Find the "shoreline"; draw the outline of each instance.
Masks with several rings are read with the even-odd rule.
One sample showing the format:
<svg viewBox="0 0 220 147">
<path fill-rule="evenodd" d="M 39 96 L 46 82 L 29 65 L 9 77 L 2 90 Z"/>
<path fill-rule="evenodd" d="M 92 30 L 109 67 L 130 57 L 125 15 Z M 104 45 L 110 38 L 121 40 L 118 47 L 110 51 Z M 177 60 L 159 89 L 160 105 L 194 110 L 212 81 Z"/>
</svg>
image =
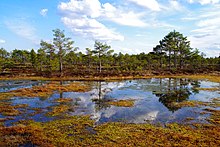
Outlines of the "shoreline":
<svg viewBox="0 0 220 147">
<path fill-rule="evenodd" d="M 83 76 L 74 76 L 58 77 L 54 76 L 54 77 L 33 76 L 14 76 L 10 77 L 2 76 L 0 77 L 0 81 L 7 80 L 40 80 L 47 81 L 45 80 L 52 81 L 66 81 L 70 80 L 79 81 L 112 81 L 117 80 L 115 81 L 122 80 L 131 80 L 142 79 L 161 78 L 181 78 L 200 79 L 206 79 L 215 82 L 220 82 L 220 73 L 212 73 L 208 74 L 191 74 L 193 75 L 186 74 L 182 74 L 164 75 L 155 75 L 137 76 Z"/>
</svg>

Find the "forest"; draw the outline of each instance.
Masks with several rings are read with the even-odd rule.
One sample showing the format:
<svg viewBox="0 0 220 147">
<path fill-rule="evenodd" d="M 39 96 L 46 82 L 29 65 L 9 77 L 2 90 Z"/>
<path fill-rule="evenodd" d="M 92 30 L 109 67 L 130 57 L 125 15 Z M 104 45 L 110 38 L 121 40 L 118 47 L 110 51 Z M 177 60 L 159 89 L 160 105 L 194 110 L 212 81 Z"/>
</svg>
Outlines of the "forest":
<svg viewBox="0 0 220 147">
<path fill-rule="evenodd" d="M 220 57 L 206 57 L 206 55 L 198 49 L 191 48 L 190 43 L 186 36 L 174 30 L 167 34 L 163 39 L 159 41 L 158 45 L 153 48 L 151 52 L 148 53 L 132 54 L 115 53 L 111 46 L 103 42 L 95 41 L 94 48 L 87 48 L 85 53 L 80 52 L 78 47 L 74 47 L 74 41 L 70 38 L 66 37 L 64 30 L 56 29 L 52 31 L 54 37 L 51 42 L 48 42 L 41 40 L 39 49 L 23 50 L 15 49 L 10 52 L 3 48 L 0 49 L 0 75 L 22 75 L 56 76 L 76 76 L 80 75 L 85 76 L 89 75 L 94 76 L 107 76 L 120 75 L 124 76 L 128 75 L 139 74 L 140 76 L 148 74 L 172 74 L 181 73 L 188 74 L 216 71 L 220 71 Z"/>
</svg>

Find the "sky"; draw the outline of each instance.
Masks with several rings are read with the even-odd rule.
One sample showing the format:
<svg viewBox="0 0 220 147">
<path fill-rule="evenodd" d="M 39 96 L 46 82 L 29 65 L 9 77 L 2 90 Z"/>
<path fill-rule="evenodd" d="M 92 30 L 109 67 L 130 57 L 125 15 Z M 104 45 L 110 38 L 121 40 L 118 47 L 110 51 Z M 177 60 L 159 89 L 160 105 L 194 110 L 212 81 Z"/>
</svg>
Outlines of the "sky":
<svg viewBox="0 0 220 147">
<path fill-rule="evenodd" d="M 186 36 L 191 43 L 191 47 L 196 48 L 205 53 L 207 57 L 212 57 L 219 56 L 220 52 L 220 0 L 0 0 L 0 48 L 2 47 L 9 51 L 16 49 L 22 49 L 31 50 L 32 48 L 36 50 L 40 48 L 40 41 L 42 40 L 50 42 L 53 38 L 53 34 L 52 30 L 58 28 L 65 31 L 65 36 L 72 38 L 75 47 L 79 47 L 79 51 L 85 52 L 85 48 L 89 48 L 93 49 L 95 40 L 105 42 L 110 45 L 116 53 L 120 52 L 124 53 L 135 54 L 143 52 L 148 53 L 157 45 L 159 41 L 171 31 L 175 30 Z"/>
</svg>

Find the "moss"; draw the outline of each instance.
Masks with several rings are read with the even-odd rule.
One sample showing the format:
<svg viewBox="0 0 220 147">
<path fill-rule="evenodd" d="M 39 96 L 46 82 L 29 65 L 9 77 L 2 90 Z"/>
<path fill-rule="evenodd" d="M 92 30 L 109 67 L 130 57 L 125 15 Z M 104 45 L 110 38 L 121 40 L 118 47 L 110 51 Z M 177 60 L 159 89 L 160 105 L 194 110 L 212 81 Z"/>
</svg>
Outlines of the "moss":
<svg viewBox="0 0 220 147">
<path fill-rule="evenodd" d="M 3 98 L 14 97 L 39 97 L 46 98 L 53 94 L 55 92 L 53 91 L 64 92 L 85 92 L 89 90 L 89 87 L 77 82 L 64 85 L 60 85 L 60 82 L 55 82 L 54 80 L 53 82 L 46 84 L 42 86 L 34 86 L 31 88 L 24 88 L 16 90 L 11 91 L 7 93 L 4 93 L 3 97 L 2 95 L 2 100 Z M 1 101 L 1 96 L 0 99 Z"/>
<path fill-rule="evenodd" d="M 186 121 L 190 121 L 195 119 L 191 117 L 188 117 L 184 120 Z"/>
<path fill-rule="evenodd" d="M 112 123 L 108 123 L 94 126 L 94 121 L 90 120 L 88 116 L 73 116 L 61 120 L 57 120 L 45 123 L 39 123 L 31 121 L 26 123 L 11 127 L 0 127 L 0 136 L 1 142 L 0 146 L 17 146 L 23 144 L 29 143 L 40 146 L 218 146 L 220 143 L 220 127 L 213 125 L 206 125 L 196 124 L 192 127 L 184 125 L 173 124 L 169 124 L 165 127 L 161 127 L 148 124 L 134 124 Z"/>
<path fill-rule="evenodd" d="M 19 105 L 14 105 L 14 108 L 26 108 L 30 105 L 26 104 L 17 104 Z"/>
<path fill-rule="evenodd" d="M 110 105 L 113 105 L 119 107 L 133 107 L 134 105 L 135 100 L 131 99 L 127 99 L 129 100 L 122 100 L 116 101 L 112 101 L 106 102 Z"/>
<path fill-rule="evenodd" d="M 214 88 L 196 88 L 197 90 L 210 91 L 219 91 L 220 89 L 220 88 L 216 87 L 212 87 Z"/>
<path fill-rule="evenodd" d="M 6 100 L 10 99 L 13 95 L 14 94 L 8 93 L 0 93 L 0 101 L 5 100 Z"/>
<path fill-rule="evenodd" d="M 185 107 L 195 107 L 206 106 L 210 106 L 211 104 L 212 103 L 197 101 L 183 101 L 181 102 L 172 102 L 171 105 L 178 108 Z"/>
<path fill-rule="evenodd" d="M 0 114 L 4 115 L 5 116 L 16 116 L 22 113 L 21 112 L 21 111 L 17 109 L 19 109 L 23 108 L 23 109 L 28 107 L 28 106 L 27 104 L 23 104 L 15 105 L 13 106 L 9 104 L 11 103 L 1 102 L 0 105 Z"/>
<path fill-rule="evenodd" d="M 90 131 L 86 128 L 88 127 L 92 127 L 93 123 L 93 121 L 89 119 L 88 115 L 83 117 L 71 117 L 61 120 L 57 120 L 45 123 L 39 123 L 31 121 L 30 122 L 26 122 L 26 124 L 21 124 L 16 126 L 8 127 L 0 127 L 0 146 L 16 146 L 29 143 L 40 146 L 73 146 L 78 145 L 76 146 L 83 145 L 81 140 L 91 140 L 93 139 L 89 138 L 90 135 Z"/>
<path fill-rule="evenodd" d="M 0 118 L 0 122 L 4 122 L 8 120 L 14 120 L 14 118 L 12 117 L 7 117 L 3 118 Z"/>
<path fill-rule="evenodd" d="M 220 102 L 220 97 L 216 98 L 213 98 L 212 101 L 215 102 Z"/>
<path fill-rule="evenodd" d="M 205 108 L 207 109 L 203 109 L 211 114 L 210 118 L 207 118 L 208 121 L 214 124 L 219 125 L 220 125 L 220 110 L 210 109 L 212 108 Z"/>
<path fill-rule="evenodd" d="M 104 146 L 203 146 L 211 144 L 216 145 L 220 144 L 220 141 L 215 142 L 217 141 L 215 139 L 219 138 L 219 136 L 214 136 L 220 134 L 219 132 L 220 128 L 213 127 L 217 130 L 208 131 L 210 130 L 206 129 L 208 130 L 198 129 L 194 129 L 190 127 L 186 126 L 182 126 L 177 124 L 169 124 L 166 128 L 158 127 L 152 125 L 146 124 L 133 124 L 111 123 L 106 123 L 108 124 L 101 125 L 96 128 L 97 134 L 97 141 Z"/>
<path fill-rule="evenodd" d="M 47 115 L 48 116 L 57 116 L 62 114 L 66 112 L 70 109 L 70 106 L 61 104 L 61 105 L 56 106 L 52 107 L 52 111 L 48 112 Z"/>
<path fill-rule="evenodd" d="M 212 105 L 211 106 L 216 108 L 219 107 L 220 107 L 220 98 L 216 98 L 212 99 Z"/>
<path fill-rule="evenodd" d="M 196 79 L 200 80 L 203 79 L 207 79 L 213 82 L 220 82 L 220 76 L 218 75 L 205 74 L 201 75 L 203 74 L 199 75 L 161 75 L 157 76 L 153 75 L 141 76 L 119 76 L 101 77 L 61 77 L 63 78 L 57 77 L 48 78 L 42 77 L 8 77 L 10 78 L 4 77 L 0 77 L 0 80 L 36 80 L 53 81 L 58 81 L 63 80 L 61 81 L 76 80 L 95 81 L 104 80 L 108 81 L 109 80 L 124 80 L 141 79 L 158 78 L 185 78 Z"/>
<path fill-rule="evenodd" d="M 67 103 L 73 101 L 73 99 L 71 98 L 58 98 L 60 99 L 56 99 L 55 102 L 60 103 Z"/>
<path fill-rule="evenodd" d="M 193 79 L 202 80 L 206 79 L 212 82 L 215 82 L 220 83 L 220 76 L 218 75 L 182 75 L 180 76 L 175 76 L 173 77 L 182 78 L 188 78 Z"/>
</svg>

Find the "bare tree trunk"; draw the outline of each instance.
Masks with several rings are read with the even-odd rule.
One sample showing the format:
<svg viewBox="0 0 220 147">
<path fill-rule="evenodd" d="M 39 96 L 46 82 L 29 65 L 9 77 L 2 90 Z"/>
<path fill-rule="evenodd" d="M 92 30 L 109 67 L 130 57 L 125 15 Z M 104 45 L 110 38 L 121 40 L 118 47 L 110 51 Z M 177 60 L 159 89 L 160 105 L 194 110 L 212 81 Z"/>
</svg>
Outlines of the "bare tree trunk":
<svg viewBox="0 0 220 147">
<path fill-rule="evenodd" d="M 63 75 L 63 68 L 62 57 L 60 55 L 59 64 L 60 76 L 61 78 Z"/>
<path fill-rule="evenodd" d="M 169 70 L 171 70 L 171 50 L 169 48 L 169 58 L 168 56 L 169 64 Z"/>
<path fill-rule="evenodd" d="M 175 50 L 174 52 L 174 66 L 176 70 L 177 66 L 177 55 L 175 54 L 177 54 Z"/>
<path fill-rule="evenodd" d="M 43 64 L 41 60 L 40 65 L 40 72 L 42 72 L 42 68 Z"/>
<path fill-rule="evenodd" d="M 99 65 L 99 71 L 101 74 L 102 69 L 101 64 L 101 60 L 100 58 Z"/>
<path fill-rule="evenodd" d="M 160 57 L 160 67 L 162 70 L 162 57 Z"/>
</svg>

